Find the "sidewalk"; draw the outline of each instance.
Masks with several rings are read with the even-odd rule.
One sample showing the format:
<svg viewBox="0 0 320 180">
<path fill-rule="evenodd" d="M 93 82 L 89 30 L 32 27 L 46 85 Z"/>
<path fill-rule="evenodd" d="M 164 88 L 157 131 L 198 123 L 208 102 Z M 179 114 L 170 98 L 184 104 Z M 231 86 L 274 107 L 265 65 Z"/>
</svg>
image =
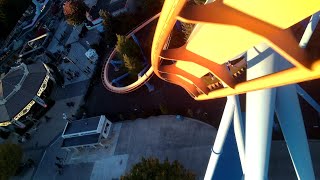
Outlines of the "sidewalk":
<svg viewBox="0 0 320 180">
<path fill-rule="evenodd" d="M 126 172 L 130 170 L 132 165 L 140 161 L 142 157 L 156 157 L 162 160 L 168 157 L 170 161 L 177 160 L 183 164 L 185 168 L 189 169 L 195 173 L 200 180 L 203 177 L 209 157 L 213 139 L 216 133 L 216 129 L 199 121 L 186 118 L 182 121 L 177 121 L 174 116 L 160 116 L 156 117 L 150 117 L 146 119 L 139 119 L 132 121 L 125 121 L 121 123 L 114 123 L 112 129 L 111 136 L 105 144 L 105 147 L 94 149 L 86 149 L 79 152 L 71 152 L 67 154 L 60 149 L 61 138 L 55 143 L 47 149 L 46 153 L 34 177 L 35 180 L 39 180 L 45 177 L 51 177 L 48 179 L 57 179 L 80 180 L 85 179 L 98 180 L 102 179 L 106 180 L 117 179 Z M 65 158 L 65 167 L 62 175 L 56 175 L 54 164 L 56 156 Z"/>
<path fill-rule="evenodd" d="M 95 149 L 87 149 L 83 150 L 78 153 L 73 152 L 67 153 L 60 148 L 61 138 L 48 148 L 44 157 L 40 164 L 37 172 L 34 177 L 35 180 L 47 179 L 52 180 L 60 179 L 77 180 L 87 179 L 96 180 L 106 180 L 119 179 L 121 175 L 129 171 L 134 164 L 140 161 L 142 157 L 156 157 L 163 161 L 167 157 L 169 161 L 178 160 L 185 168 L 190 170 L 196 174 L 197 179 L 203 179 L 206 169 L 214 139 L 217 131 L 214 127 L 190 118 L 186 118 L 182 121 L 177 121 L 175 116 L 164 116 L 150 117 L 146 119 L 137 119 L 133 121 L 127 121 L 113 124 L 112 136 L 106 144 L 108 146 Z M 271 148 L 269 174 L 270 179 L 295 179 L 296 177 L 292 163 L 284 141 L 273 141 Z M 320 147 L 319 141 L 310 141 L 310 150 L 313 161 L 316 178 L 320 178 L 320 161 L 318 161 L 320 157 L 318 151 Z M 65 157 L 63 175 L 56 174 L 54 164 L 56 156 Z"/>
<path fill-rule="evenodd" d="M 36 164 L 36 167 L 30 170 L 24 174 L 12 178 L 13 180 L 18 179 L 33 179 L 32 177 L 34 174 L 38 164 L 41 160 L 46 149 L 56 141 L 58 137 L 60 137 L 61 133 L 66 125 L 66 121 L 62 117 L 62 113 L 66 113 L 70 117 L 75 114 L 78 109 L 83 101 L 83 98 L 86 92 L 89 81 L 85 83 L 81 83 L 77 87 L 83 90 L 81 95 L 78 93 L 77 89 L 73 88 L 70 89 L 68 86 L 73 86 L 71 85 L 66 86 L 66 90 L 69 90 L 70 92 L 66 94 L 68 96 L 55 96 L 56 92 L 64 91 L 64 89 L 57 87 L 52 94 L 53 98 L 55 101 L 54 105 L 45 115 L 51 118 L 47 123 L 44 117 L 39 120 L 40 122 L 39 126 L 30 132 L 31 136 L 31 139 L 21 144 L 24 151 L 24 160 L 30 158 L 34 160 Z M 65 104 L 68 102 L 75 102 L 74 107 L 69 107 Z M 17 141 L 17 137 L 11 137 L 11 141 Z"/>
<path fill-rule="evenodd" d="M 65 113 L 71 118 L 77 111 L 82 104 L 84 96 L 87 92 L 88 87 L 96 65 L 91 63 L 85 56 L 85 50 L 79 42 L 70 45 L 72 46 L 68 55 L 72 62 L 59 64 L 59 68 L 64 74 L 65 82 L 65 88 L 56 87 L 50 96 L 55 100 L 55 104 L 45 115 L 51 118 L 47 121 L 43 116 L 39 121 L 40 122 L 39 126 L 32 131 L 30 140 L 22 144 L 24 152 L 24 159 L 32 158 L 36 163 L 36 167 L 20 177 L 15 177 L 12 179 L 32 179 L 37 170 L 37 166 L 41 161 L 47 150 L 52 144 L 59 142 L 59 138 L 67 122 L 63 118 L 62 114 Z M 55 35 L 63 36 L 63 34 L 68 37 L 74 30 L 63 21 L 61 21 Z M 55 52 L 58 46 L 58 42 L 54 37 L 49 46 L 49 50 Z M 73 102 L 75 106 L 71 107 L 67 106 L 67 102 Z M 68 75 L 73 77 L 75 77 L 68 81 Z M 17 136 L 12 139 L 17 141 Z M 67 38 L 60 38 L 63 40 L 67 40 Z M 69 71 L 67 75 L 64 73 Z M 79 75 L 75 75 L 77 71 Z M 59 148 L 56 152 L 58 153 Z M 87 69 L 80 69 L 85 68 Z"/>
</svg>

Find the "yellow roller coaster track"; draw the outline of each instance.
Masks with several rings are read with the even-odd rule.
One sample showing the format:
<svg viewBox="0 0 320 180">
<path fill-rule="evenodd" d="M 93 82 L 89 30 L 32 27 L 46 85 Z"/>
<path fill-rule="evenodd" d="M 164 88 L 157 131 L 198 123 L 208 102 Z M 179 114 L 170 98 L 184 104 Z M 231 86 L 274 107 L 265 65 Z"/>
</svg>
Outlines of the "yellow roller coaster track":
<svg viewBox="0 0 320 180">
<path fill-rule="evenodd" d="M 300 82 L 315 79 L 320 77 L 320 58 L 311 57 L 305 49 L 300 48 L 298 43 L 291 31 L 290 27 L 320 10 L 320 2 L 316 0 L 305 1 L 301 0 L 284 0 L 280 1 L 274 0 L 257 0 L 253 1 L 241 0 L 217 0 L 211 3 L 204 5 L 185 6 L 187 0 L 166 0 L 162 9 L 156 29 L 152 46 L 151 57 L 152 64 L 155 74 L 162 79 L 180 86 L 184 88 L 193 97 L 197 100 L 203 100 L 216 98 L 243 93 L 256 90 L 281 86 Z M 242 82 L 238 82 L 230 72 L 226 65 L 227 61 L 261 42 L 265 42 L 274 50 L 282 56 L 295 67 L 254 79 Z M 171 32 L 177 20 L 187 23 L 199 24 L 208 27 L 202 33 L 202 40 L 200 36 L 190 37 L 188 42 L 180 48 L 164 50 L 165 43 Z M 185 68 L 178 66 L 178 62 L 182 62 L 191 66 L 196 65 L 206 69 L 217 78 L 220 82 L 224 84 L 224 88 L 217 89 L 208 87 L 203 80 L 192 71 L 192 68 Z M 174 64 L 162 63 L 167 60 L 174 61 Z M 228 42 L 232 36 L 234 43 Z M 205 46 L 210 47 L 210 51 L 206 51 Z M 214 42 L 210 41 L 214 38 Z"/>
</svg>

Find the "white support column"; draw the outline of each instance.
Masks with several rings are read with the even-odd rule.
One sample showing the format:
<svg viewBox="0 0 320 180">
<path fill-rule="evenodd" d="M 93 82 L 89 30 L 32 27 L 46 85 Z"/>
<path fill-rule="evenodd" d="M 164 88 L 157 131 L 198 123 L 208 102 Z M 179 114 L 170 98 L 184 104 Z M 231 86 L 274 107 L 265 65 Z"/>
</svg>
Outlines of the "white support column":
<svg viewBox="0 0 320 180">
<path fill-rule="evenodd" d="M 276 112 L 290 155 L 292 161 L 297 175 L 298 179 L 303 179 L 314 180 L 315 178 L 311 158 L 306 133 L 299 102 L 296 91 L 294 85 L 285 86 L 277 88 L 276 103 Z"/>
<path fill-rule="evenodd" d="M 234 110 L 234 103 L 228 99 L 226 103 L 226 104 L 222 117 L 217 134 L 215 140 L 214 144 L 211 151 L 212 151 L 211 154 L 209 161 L 204 179 L 207 180 L 211 180 L 213 176 L 217 163 L 222 152 L 222 149 L 228 132 L 230 125 L 232 121 Z"/>
<path fill-rule="evenodd" d="M 270 151 L 272 128 L 274 116 L 275 96 L 276 92 L 275 89 L 266 89 L 247 93 L 246 101 L 246 115 L 245 156 L 245 173 L 244 178 L 247 180 L 262 180 L 268 178 L 268 171 Z M 247 79 L 249 80 L 275 72 L 275 66 L 276 54 L 272 52 L 265 44 L 261 44 L 247 51 L 248 66 L 247 73 Z M 256 63 L 250 63 L 250 61 L 254 62 Z"/>
<path fill-rule="evenodd" d="M 244 169 L 245 163 L 245 153 L 244 132 L 244 127 L 243 123 L 241 110 L 239 98 L 238 96 L 230 96 L 227 98 L 233 102 L 235 106 L 234 111 L 234 129 L 235 137 L 238 149 L 239 155 L 240 160 L 243 173 L 245 172 L 245 167 Z"/>
<path fill-rule="evenodd" d="M 301 39 L 300 44 L 299 42 L 300 47 L 305 48 L 307 45 L 317 25 L 320 19 L 320 12 L 318 12 L 313 15 L 312 16 L 309 22 Z"/>
<path fill-rule="evenodd" d="M 319 114 L 320 112 L 320 105 L 301 87 L 297 84 L 295 85 L 297 93 L 308 102 L 310 106 L 312 106 Z"/>
<path fill-rule="evenodd" d="M 288 150 L 296 172 L 298 179 L 303 179 L 314 180 L 315 178 L 309 147 L 303 119 L 296 88 L 299 85 L 286 85 L 288 86 L 279 87 L 277 88 L 276 103 L 276 112 L 287 146 Z M 279 70 L 285 69 L 292 66 L 292 65 L 282 58 L 280 58 L 276 64 Z"/>
</svg>

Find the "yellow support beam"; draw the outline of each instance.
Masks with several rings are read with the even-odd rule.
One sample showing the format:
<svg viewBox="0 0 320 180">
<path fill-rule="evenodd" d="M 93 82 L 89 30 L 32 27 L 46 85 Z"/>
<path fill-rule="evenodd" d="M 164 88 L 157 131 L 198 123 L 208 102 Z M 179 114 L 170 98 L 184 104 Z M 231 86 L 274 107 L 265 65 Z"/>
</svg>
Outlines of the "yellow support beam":
<svg viewBox="0 0 320 180">
<path fill-rule="evenodd" d="M 159 73 L 159 69 L 163 60 L 175 60 L 180 68 L 186 72 L 198 76 L 207 73 L 208 70 L 227 86 L 226 88 L 216 89 L 211 89 L 208 94 L 191 94 L 197 100 L 202 100 L 223 97 L 230 95 L 245 93 L 251 91 L 285 85 L 315 79 L 320 77 L 320 61 L 319 57 L 311 57 L 306 50 L 300 48 L 298 43 L 294 36 L 288 28 L 320 10 L 320 1 L 316 0 L 311 0 L 307 1 L 301 0 L 254 0 L 250 1 L 246 0 L 217 0 L 210 4 L 184 7 L 186 0 L 167 0 L 164 4 L 157 26 L 153 42 L 151 54 L 152 65 L 156 75 L 165 80 L 163 76 L 166 72 Z M 237 56 L 261 42 L 265 42 L 282 56 L 295 66 L 290 69 L 255 79 L 239 83 L 234 84 L 235 81 L 230 78 L 223 67 L 228 60 Z M 176 22 L 178 20 L 188 23 L 202 24 L 183 47 L 173 50 L 169 50 L 163 51 L 166 42 Z M 176 84 L 181 85 L 181 81 L 182 77 L 176 79 L 175 73 L 171 71 L 170 82 Z M 200 90 L 196 87 L 189 86 L 187 92 Z M 192 62 L 197 64 L 196 68 L 192 68 Z M 180 66 L 180 61 L 183 61 L 186 66 Z M 190 82 L 187 77 L 183 77 L 185 82 Z"/>
</svg>

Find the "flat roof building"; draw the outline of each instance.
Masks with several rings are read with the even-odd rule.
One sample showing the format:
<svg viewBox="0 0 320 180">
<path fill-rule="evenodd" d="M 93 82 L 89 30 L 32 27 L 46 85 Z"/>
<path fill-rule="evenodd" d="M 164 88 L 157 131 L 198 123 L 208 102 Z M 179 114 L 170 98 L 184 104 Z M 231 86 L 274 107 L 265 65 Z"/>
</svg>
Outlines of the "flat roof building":
<svg viewBox="0 0 320 180">
<path fill-rule="evenodd" d="M 103 115 L 100 116 L 94 117 L 79 120 L 75 120 L 67 123 L 63 132 L 62 135 L 63 140 L 62 145 L 62 149 L 71 150 L 73 149 L 77 151 L 79 147 L 80 148 L 89 147 L 94 147 L 97 145 L 102 145 L 100 140 L 108 138 L 110 131 L 112 123 Z"/>
</svg>

